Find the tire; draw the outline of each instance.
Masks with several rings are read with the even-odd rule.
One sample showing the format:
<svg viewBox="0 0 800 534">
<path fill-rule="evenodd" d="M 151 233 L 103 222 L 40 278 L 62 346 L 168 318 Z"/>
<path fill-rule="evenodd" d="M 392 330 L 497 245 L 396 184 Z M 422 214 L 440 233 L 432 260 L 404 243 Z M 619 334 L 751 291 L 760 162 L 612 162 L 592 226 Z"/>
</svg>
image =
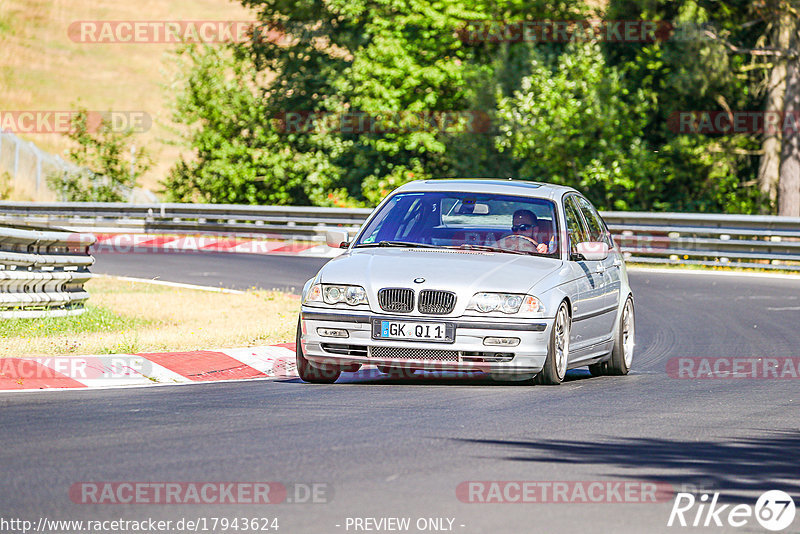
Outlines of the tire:
<svg viewBox="0 0 800 534">
<path fill-rule="evenodd" d="M 302 350 L 301 339 L 302 332 L 300 322 L 298 321 L 296 340 L 296 364 L 299 376 L 305 382 L 320 384 L 332 384 L 338 379 L 341 373 L 341 368 L 338 366 L 328 365 L 324 366 L 317 364 L 311 362 L 305 358 Z"/>
<path fill-rule="evenodd" d="M 571 326 L 571 319 L 566 302 L 562 302 L 558 309 L 548 344 L 548 353 L 543 368 L 534 378 L 534 383 L 538 385 L 557 385 L 562 382 L 566 374 L 569 351 L 569 341 Z"/>
<path fill-rule="evenodd" d="M 626 300 L 622 313 L 621 313 L 613 348 L 609 360 L 595 364 L 589 366 L 590 373 L 594 376 L 599 376 L 610 375 L 619 376 L 628 374 L 632 365 L 635 342 L 635 326 L 634 307 L 632 298 L 629 296 Z"/>
</svg>

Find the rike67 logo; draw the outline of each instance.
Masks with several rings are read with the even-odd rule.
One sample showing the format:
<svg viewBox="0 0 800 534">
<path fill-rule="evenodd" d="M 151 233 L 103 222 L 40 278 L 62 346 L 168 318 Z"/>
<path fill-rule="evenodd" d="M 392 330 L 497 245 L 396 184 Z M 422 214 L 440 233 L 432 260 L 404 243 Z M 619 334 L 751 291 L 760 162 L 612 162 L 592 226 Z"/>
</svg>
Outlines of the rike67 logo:
<svg viewBox="0 0 800 534">
<path fill-rule="evenodd" d="M 707 494 L 703 494 L 697 499 L 693 493 L 678 493 L 666 526 L 695 527 L 729 527 L 740 528 L 749 524 L 753 518 L 765 529 L 776 532 L 785 530 L 793 523 L 796 513 L 795 503 L 790 495 L 780 490 L 771 490 L 764 493 L 759 497 L 754 506 L 747 504 L 718 504 L 720 493 L 714 493 L 712 498 Z"/>
</svg>

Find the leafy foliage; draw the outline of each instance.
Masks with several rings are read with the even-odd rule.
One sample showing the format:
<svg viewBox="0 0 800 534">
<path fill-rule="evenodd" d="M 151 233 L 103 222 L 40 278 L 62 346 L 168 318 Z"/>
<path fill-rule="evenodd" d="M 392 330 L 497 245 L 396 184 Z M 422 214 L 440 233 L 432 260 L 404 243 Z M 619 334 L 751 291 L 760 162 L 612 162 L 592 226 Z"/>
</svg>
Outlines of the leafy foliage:
<svg viewBox="0 0 800 534">
<path fill-rule="evenodd" d="M 88 110 L 79 109 L 72 121 L 72 128 L 67 135 L 75 144 L 69 151 L 69 159 L 82 169 L 78 171 L 69 171 L 62 173 L 54 173 L 47 177 L 48 186 L 56 192 L 61 199 L 67 201 L 84 201 L 113 202 L 126 200 L 130 192 L 136 185 L 138 178 L 148 170 L 152 163 L 146 151 L 140 150 L 134 163 L 129 161 L 129 151 L 133 130 L 116 130 L 104 117 L 96 127 L 90 123 Z"/>
<path fill-rule="evenodd" d="M 322 202 L 322 191 L 328 192 L 334 175 L 328 158 L 314 151 L 294 151 L 281 137 L 262 102 L 257 72 L 247 57 L 236 58 L 226 47 L 188 46 L 182 50 L 182 60 L 190 65 L 182 82 L 186 89 L 177 99 L 176 120 L 193 126 L 183 135 L 195 151 L 195 159 L 179 161 L 164 183 L 168 197 L 175 200 L 220 203 L 270 204 L 307 204 L 313 201 Z"/>
<path fill-rule="evenodd" d="M 663 20 L 698 23 L 717 19 L 721 30 L 746 43 L 754 43 L 765 29 L 744 24 L 754 14 L 736 2 L 684 2 L 612 0 L 604 13 L 592 13 L 583 2 L 571 0 L 438 1 L 408 0 L 240 0 L 257 11 L 264 24 L 252 42 L 224 48 L 186 47 L 181 53 L 182 70 L 174 116 L 194 154 L 178 163 L 164 185 L 170 199 L 187 201 L 333 205 L 374 205 L 391 190 L 409 180 L 434 177 L 512 177 L 561 183 L 583 190 L 600 208 L 756 212 L 762 200 L 751 183 L 757 168 L 758 139 L 752 134 L 711 136 L 670 130 L 670 118 L 677 111 L 757 108 L 761 97 L 756 88 L 759 79 L 741 57 L 729 55 L 720 43 L 692 36 L 651 43 L 535 42 L 464 38 L 464 27 L 479 22 L 594 19 L 601 16 L 609 20 Z M 485 129 L 468 122 L 478 115 Z"/>
<path fill-rule="evenodd" d="M 512 97 L 500 100 L 499 115 L 502 121 L 498 145 L 501 149 L 510 151 L 522 164 L 521 172 L 524 176 L 577 187 L 605 206 L 620 209 L 644 205 L 649 199 L 648 186 L 658 187 L 657 159 L 639 135 L 648 121 L 651 104 L 642 90 L 629 95 L 616 69 L 607 66 L 598 45 L 574 43 L 565 53 L 551 59 L 533 58 L 531 74 L 523 79 L 519 90 Z"/>
</svg>

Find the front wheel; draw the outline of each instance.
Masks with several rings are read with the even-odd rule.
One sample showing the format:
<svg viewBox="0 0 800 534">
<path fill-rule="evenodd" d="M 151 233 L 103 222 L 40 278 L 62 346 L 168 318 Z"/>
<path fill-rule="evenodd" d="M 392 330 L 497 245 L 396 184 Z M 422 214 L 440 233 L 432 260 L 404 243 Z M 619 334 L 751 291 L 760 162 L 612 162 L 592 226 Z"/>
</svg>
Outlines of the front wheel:
<svg viewBox="0 0 800 534">
<path fill-rule="evenodd" d="M 566 374 L 569 351 L 569 342 L 571 326 L 571 320 L 566 303 L 562 302 L 558 309 L 552 329 L 548 346 L 548 352 L 543 369 L 538 373 L 534 379 L 534 383 L 538 385 L 557 385 L 562 382 Z"/>
<path fill-rule="evenodd" d="M 606 361 L 588 366 L 592 376 L 613 375 L 627 375 L 632 367 L 633 356 L 635 341 L 635 328 L 634 307 L 632 298 L 629 296 L 626 301 L 621 315 L 610 359 Z"/>
<path fill-rule="evenodd" d="M 322 366 L 319 364 L 315 364 L 306 359 L 303 352 L 301 342 L 302 331 L 300 322 L 298 321 L 296 340 L 296 363 L 298 374 L 303 381 L 311 383 L 324 384 L 330 384 L 335 382 L 339 377 L 342 369 L 338 366 Z"/>
</svg>

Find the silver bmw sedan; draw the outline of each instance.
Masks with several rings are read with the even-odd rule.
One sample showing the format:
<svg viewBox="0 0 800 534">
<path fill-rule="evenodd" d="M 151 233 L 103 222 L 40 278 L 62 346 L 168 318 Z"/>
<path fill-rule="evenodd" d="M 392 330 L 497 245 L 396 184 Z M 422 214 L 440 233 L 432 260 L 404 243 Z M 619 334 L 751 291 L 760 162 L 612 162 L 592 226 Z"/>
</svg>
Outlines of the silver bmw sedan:
<svg viewBox="0 0 800 534">
<path fill-rule="evenodd" d="M 593 375 L 625 375 L 631 368 L 634 349 L 634 303 L 622 255 L 600 215 L 588 200 L 571 187 L 524 181 L 442 179 L 410 182 L 383 199 L 352 240 L 344 230 L 330 230 L 327 235 L 328 246 L 347 250 L 324 266 L 304 287 L 296 340 L 298 373 L 305 382 L 332 383 L 344 372 L 355 372 L 363 365 L 374 365 L 384 372 L 405 374 L 419 370 L 466 371 L 485 372 L 497 377 L 553 385 L 561 383 L 568 369 L 587 366 Z"/>
</svg>

